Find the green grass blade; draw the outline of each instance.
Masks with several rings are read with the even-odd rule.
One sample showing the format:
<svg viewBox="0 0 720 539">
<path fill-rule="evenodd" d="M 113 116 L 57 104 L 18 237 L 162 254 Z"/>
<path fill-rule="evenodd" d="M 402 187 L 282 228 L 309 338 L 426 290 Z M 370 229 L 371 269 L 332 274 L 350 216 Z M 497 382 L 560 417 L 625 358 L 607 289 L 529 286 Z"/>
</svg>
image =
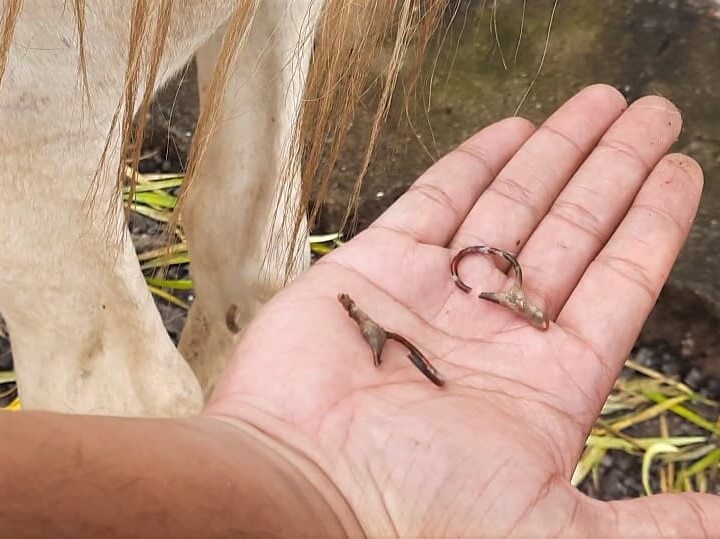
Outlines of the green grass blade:
<svg viewBox="0 0 720 539">
<path fill-rule="evenodd" d="M 177 203 L 177 197 L 161 191 L 152 191 L 148 192 L 138 192 L 135 197 L 134 204 L 142 204 L 153 207 L 157 209 L 171 209 L 175 207 Z"/>
<path fill-rule="evenodd" d="M 179 253 L 174 255 L 162 257 L 162 256 L 149 260 L 140 266 L 142 270 L 143 270 L 174 265 L 189 263 L 190 259 L 188 254 L 184 253 Z"/>
<path fill-rule="evenodd" d="M 702 443 L 707 442 L 707 437 L 701 436 L 656 437 L 636 438 L 631 439 L 636 445 L 629 441 L 612 436 L 604 436 L 590 435 L 586 443 L 589 447 L 597 447 L 607 449 L 613 449 L 627 451 L 637 450 L 638 446 L 643 449 L 648 449 L 652 446 L 661 443 L 670 444 L 677 447 Z"/>
<path fill-rule="evenodd" d="M 311 252 L 318 255 L 325 255 L 329 253 L 333 250 L 333 247 L 327 245 L 321 244 L 311 244 Z"/>
<path fill-rule="evenodd" d="M 168 292 L 160 288 L 155 287 L 151 285 L 147 285 L 151 293 L 177 306 L 189 311 L 190 305 L 185 302 L 179 298 Z"/>
<path fill-rule="evenodd" d="M 170 212 L 157 210 L 142 204 L 133 203 L 131 206 L 132 211 L 144 216 L 160 222 L 168 222 L 170 217 Z"/>
<path fill-rule="evenodd" d="M 641 474 L 642 478 L 642 482 L 646 495 L 652 495 L 652 491 L 650 485 L 650 477 L 649 473 L 652 460 L 656 455 L 664 453 L 675 453 L 679 451 L 676 446 L 661 442 L 652 445 L 647 449 L 643 456 L 642 465 L 642 470 Z"/>
<path fill-rule="evenodd" d="M 138 184 L 149 182 L 154 182 L 177 178 L 182 179 L 185 177 L 182 173 L 174 172 L 167 173 L 138 173 Z M 131 177 L 132 169 L 129 167 L 127 167 L 127 175 L 129 179 Z"/>
<path fill-rule="evenodd" d="M 179 187 L 182 183 L 182 178 L 172 178 L 170 179 L 164 179 L 156 181 L 144 183 L 138 183 L 135 188 L 135 192 L 136 194 L 145 192 L 156 191 L 164 189 L 169 189 Z M 130 193 L 130 188 L 125 186 L 123 193 L 125 197 L 128 197 Z"/>
<path fill-rule="evenodd" d="M 714 423 L 700 416 L 700 415 L 684 406 L 677 404 L 668 408 L 668 410 L 683 418 L 699 427 L 704 429 L 716 435 L 720 435 Z M 668 400 L 665 396 L 658 392 L 649 391 L 645 393 L 651 400 L 657 403 L 662 403 Z"/>
<path fill-rule="evenodd" d="M 678 489 L 680 488 L 685 479 L 704 471 L 713 466 L 717 465 L 720 461 L 720 448 L 717 448 L 694 463 L 685 470 L 680 473 L 676 481 L 676 485 Z"/>
<path fill-rule="evenodd" d="M 571 480 L 571 484 L 574 486 L 578 486 L 592 470 L 598 466 L 607 452 L 606 448 L 598 447 L 586 447 L 586 448 L 573 473 Z"/>
<path fill-rule="evenodd" d="M 144 277 L 148 285 L 158 288 L 168 288 L 178 290 L 190 290 L 194 287 L 191 279 L 160 279 L 152 277 Z"/>
<path fill-rule="evenodd" d="M 139 261 L 144 262 L 156 258 L 168 255 L 172 255 L 180 253 L 187 253 L 187 245 L 184 241 L 173 245 L 154 249 L 138 254 Z"/>
<path fill-rule="evenodd" d="M 704 457 L 711 452 L 717 447 L 715 443 L 709 443 L 695 447 L 683 449 L 678 453 L 664 457 L 663 460 L 667 462 L 682 462 L 695 461 Z"/>
<path fill-rule="evenodd" d="M 337 240 L 341 237 L 339 233 L 327 233 L 329 234 L 313 235 L 309 235 L 309 240 L 311 244 L 320 243 L 326 243 Z"/>
<path fill-rule="evenodd" d="M 15 411 L 20 410 L 20 401 L 18 397 L 16 397 L 16 398 L 2 409 L 6 410 Z"/>
<path fill-rule="evenodd" d="M 656 417 L 676 405 L 688 400 L 690 397 L 685 394 L 662 401 L 656 401 L 656 404 L 646 409 L 636 413 L 633 413 L 621 419 L 614 422 L 610 425 L 614 430 L 619 431 L 623 430 L 631 426 L 647 421 Z"/>
</svg>

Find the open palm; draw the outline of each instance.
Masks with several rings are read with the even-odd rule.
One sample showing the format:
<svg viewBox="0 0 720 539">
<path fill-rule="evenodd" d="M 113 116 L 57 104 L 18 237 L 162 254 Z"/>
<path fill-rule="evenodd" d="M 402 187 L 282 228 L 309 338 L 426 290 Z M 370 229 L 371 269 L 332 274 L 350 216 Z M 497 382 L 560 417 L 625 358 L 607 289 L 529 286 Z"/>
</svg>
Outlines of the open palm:
<svg viewBox="0 0 720 539">
<path fill-rule="evenodd" d="M 592 86 L 575 95 L 538 129 L 518 117 L 487 127 L 433 166 L 365 232 L 322 260 L 270 302 L 247 331 L 206 412 L 243 421 L 319 468 L 341 495 L 366 533 L 373 536 L 583 535 L 654 534 L 659 526 L 688 535 L 699 534 L 714 501 L 703 497 L 660 496 L 618 504 L 603 504 L 584 497 L 568 484 L 587 435 L 687 235 L 701 194 L 702 174 L 695 163 L 683 155 L 665 155 L 681 130 L 681 116 L 670 103 L 659 97 L 645 97 L 628 108 L 621 95 L 607 86 Z M 512 311 L 477 298 L 478 292 L 507 290 L 514 277 L 498 260 L 481 256 L 464 259 L 460 272 L 474 290 L 467 295 L 454 285 L 449 270 L 450 259 L 460 248 L 481 243 L 517 252 L 529 298 L 544 309 L 552 322 L 546 332 L 533 327 Z M 338 301 L 337 294 L 346 293 L 379 324 L 410 339 L 423 351 L 448 383 L 436 388 L 408 360 L 404 348 L 391 341 L 385 347 L 380 368 L 373 366 L 370 348 Z"/>
</svg>

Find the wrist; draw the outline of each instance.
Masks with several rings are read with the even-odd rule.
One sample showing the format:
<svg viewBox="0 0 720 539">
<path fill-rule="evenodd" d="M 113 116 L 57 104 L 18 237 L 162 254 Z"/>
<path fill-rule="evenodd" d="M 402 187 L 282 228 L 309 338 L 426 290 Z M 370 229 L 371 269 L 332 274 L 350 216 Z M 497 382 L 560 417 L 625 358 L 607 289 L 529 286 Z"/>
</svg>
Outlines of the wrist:
<svg viewBox="0 0 720 539">
<path fill-rule="evenodd" d="M 336 537 L 364 537 L 365 533 L 347 501 L 327 474 L 310 458 L 268 433 L 248 422 L 229 417 L 208 415 L 201 418 L 210 428 L 224 432 L 227 441 L 226 448 L 227 458 L 233 459 L 233 447 L 243 447 L 245 452 L 250 450 L 259 456 L 266 476 L 261 489 L 268 503 L 275 508 L 273 522 L 291 521 L 294 527 L 289 536 Z"/>
</svg>

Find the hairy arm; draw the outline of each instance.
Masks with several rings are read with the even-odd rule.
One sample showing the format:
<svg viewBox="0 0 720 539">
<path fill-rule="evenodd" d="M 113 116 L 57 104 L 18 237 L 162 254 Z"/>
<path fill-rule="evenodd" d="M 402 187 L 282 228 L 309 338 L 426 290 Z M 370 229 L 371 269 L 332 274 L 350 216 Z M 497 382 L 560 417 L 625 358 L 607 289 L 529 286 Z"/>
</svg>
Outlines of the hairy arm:
<svg viewBox="0 0 720 539">
<path fill-rule="evenodd" d="M 357 525 L 332 487 L 302 461 L 274 448 L 271 441 L 225 422 L 205 417 L 186 420 L 164 419 L 131 419 L 63 415 L 39 412 L 1 412 L 0 431 L 3 435 L 0 451 L 0 478 L 6 491 L 0 508 L 3 536 L 19 538 L 34 537 L 114 538 L 119 537 L 340 537 L 359 534 Z"/>
</svg>

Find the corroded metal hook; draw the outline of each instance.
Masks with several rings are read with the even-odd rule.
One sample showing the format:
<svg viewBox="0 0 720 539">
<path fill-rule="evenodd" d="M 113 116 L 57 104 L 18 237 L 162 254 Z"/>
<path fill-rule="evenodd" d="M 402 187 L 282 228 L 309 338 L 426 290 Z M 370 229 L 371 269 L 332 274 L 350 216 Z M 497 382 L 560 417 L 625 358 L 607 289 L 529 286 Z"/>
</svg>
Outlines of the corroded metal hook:
<svg viewBox="0 0 720 539">
<path fill-rule="evenodd" d="M 521 267 L 515 256 L 508 251 L 488 246 L 480 245 L 467 247 L 456 254 L 451 261 L 451 271 L 454 283 L 464 292 L 469 293 L 471 289 L 460 277 L 458 273 L 458 265 L 464 257 L 473 254 L 478 254 L 500 256 L 510 263 L 515 275 L 515 282 L 507 292 L 481 292 L 478 297 L 506 307 L 521 315 L 534 326 L 544 330 L 550 326 L 546 315 L 540 308 L 529 301 L 522 287 L 523 280 Z"/>
<path fill-rule="evenodd" d="M 348 294 L 342 293 L 337 296 L 350 317 L 356 322 L 365 340 L 371 348 L 375 367 L 379 367 L 381 363 L 381 353 L 387 340 L 394 340 L 404 346 L 409 352 L 408 357 L 415 367 L 419 370 L 432 382 L 438 386 L 443 386 L 445 382 L 434 367 L 420 350 L 406 338 L 394 332 L 388 331 L 373 320 L 355 304 Z"/>
</svg>

